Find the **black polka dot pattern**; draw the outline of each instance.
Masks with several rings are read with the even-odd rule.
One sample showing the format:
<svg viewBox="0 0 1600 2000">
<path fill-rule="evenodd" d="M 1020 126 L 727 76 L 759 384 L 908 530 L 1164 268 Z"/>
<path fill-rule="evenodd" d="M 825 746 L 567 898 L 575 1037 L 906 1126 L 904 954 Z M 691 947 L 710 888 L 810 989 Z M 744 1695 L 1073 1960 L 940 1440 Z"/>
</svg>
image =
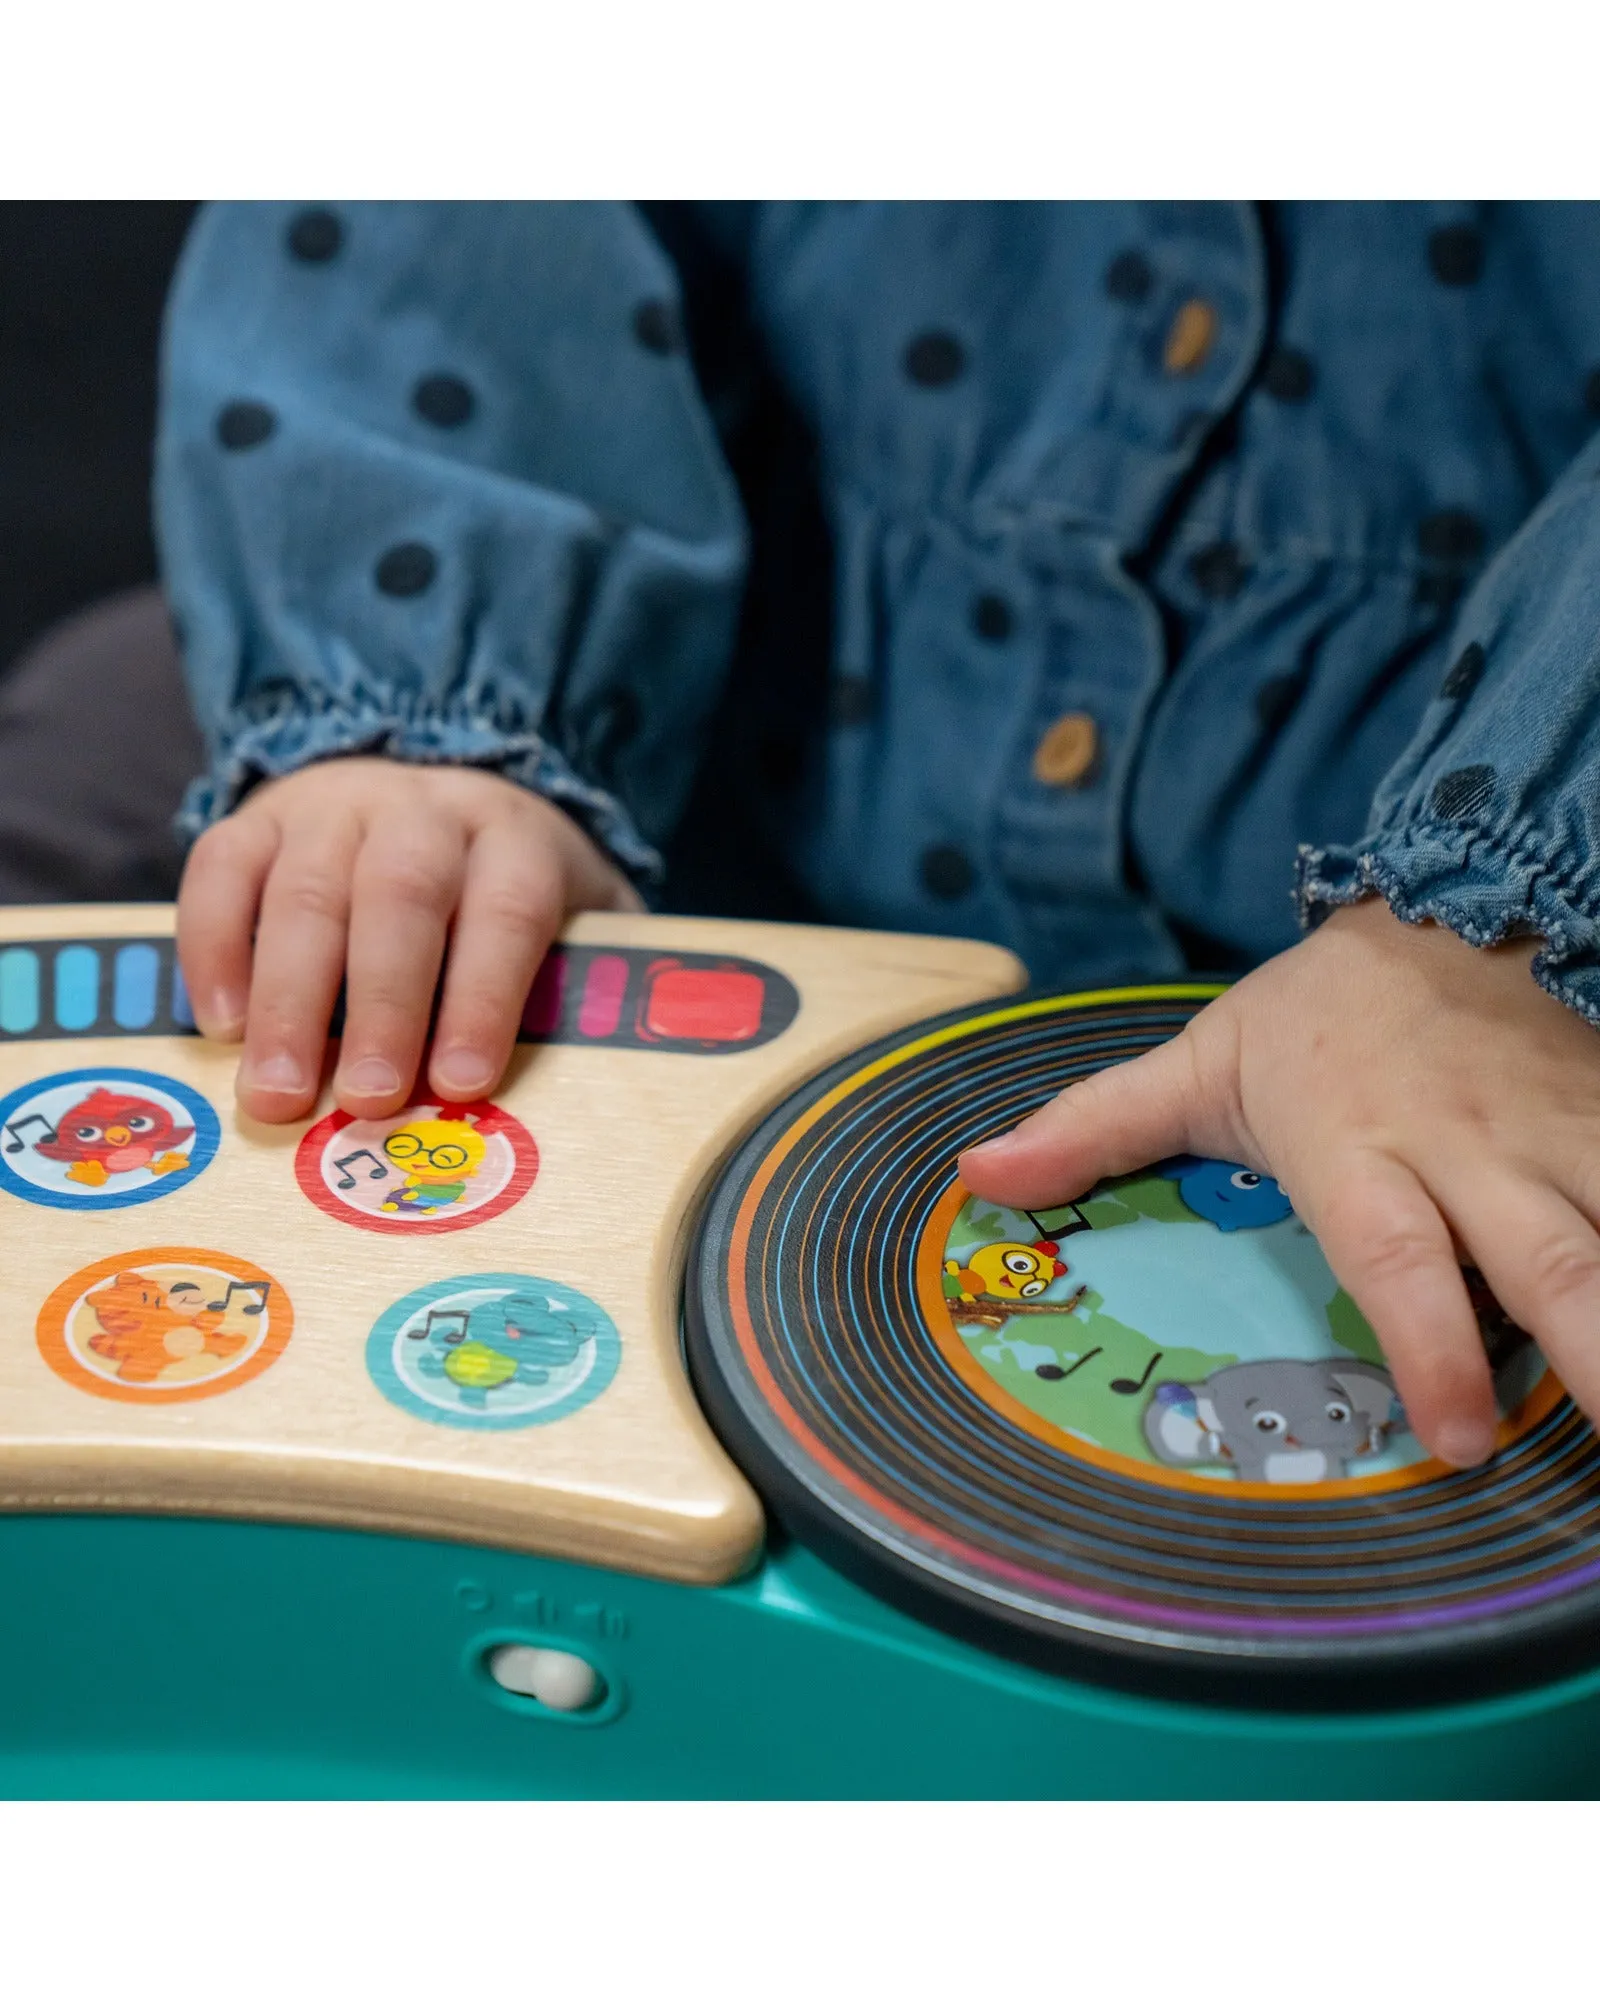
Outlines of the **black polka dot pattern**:
<svg viewBox="0 0 1600 2000">
<path fill-rule="evenodd" d="M 1496 786 L 1496 772 L 1490 764 L 1476 764 L 1449 771 L 1434 784 L 1430 798 L 1431 811 L 1440 819 L 1461 820 L 1474 816 L 1490 803 Z"/>
<path fill-rule="evenodd" d="M 635 309 L 632 322 L 634 337 L 640 346 L 659 357 L 674 353 L 680 343 L 680 328 L 676 311 L 669 299 L 653 298 L 640 302 Z"/>
<path fill-rule="evenodd" d="M 971 862 L 959 847 L 947 843 L 928 847 L 920 857 L 919 872 L 923 886 L 932 896 L 945 901 L 957 900 L 969 893 L 976 879 Z"/>
<path fill-rule="evenodd" d="M 418 417 L 439 428 L 456 428 L 466 423 L 475 412 L 475 397 L 469 385 L 459 377 L 447 372 L 427 375 L 417 383 L 412 396 L 412 405 Z"/>
<path fill-rule="evenodd" d="M 289 253 L 297 262 L 315 265 L 327 263 L 336 257 L 343 245 L 344 229 L 339 217 L 326 208 L 305 209 L 293 219 L 288 229 L 286 240 Z"/>
<path fill-rule="evenodd" d="M 227 451 L 240 452 L 252 449 L 266 442 L 276 430 L 277 420 L 272 408 L 257 401 L 237 400 L 226 404 L 218 414 L 215 425 L 216 440 Z"/>
<path fill-rule="evenodd" d="M 965 350 L 959 340 L 948 331 L 930 330 L 917 335 L 908 343 L 903 356 L 903 367 L 908 378 L 922 388 L 941 388 L 953 383 L 962 373 L 966 364 Z"/>
<path fill-rule="evenodd" d="M 872 683 L 868 677 L 860 674 L 839 675 L 832 685 L 829 704 L 830 719 L 837 726 L 857 726 L 871 719 L 875 707 Z"/>
<path fill-rule="evenodd" d="M 1309 356 L 1302 351 L 1291 347 L 1280 347 L 1269 356 L 1262 374 L 1262 388 L 1275 400 L 1285 403 L 1300 403 L 1308 399 L 1315 385 L 1315 367 Z"/>
<path fill-rule="evenodd" d="M 1105 271 L 1104 284 L 1107 295 L 1118 304 L 1138 305 L 1148 297 L 1154 286 L 1154 274 L 1148 260 L 1137 250 L 1127 250 L 1116 256 Z"/>
<path fill-rule="evenodd" d="M 1270 677 L 1257 689 L 1254 700 L 1256 714 L 1264 730 L 1274 732 L 1286 722 L 1298 699 L 1301 685 L 1300 677 L 1292 672 Z"/>
<path fill-rule="evenodd" d="M 1452 225 L 1435 230 L 1428 238 L 1428 262 L 1434 276 L 1442 284 L 1453 287 L 1462 287 L 1474 285 L 1481 275 L 1484 259 L 1484 244 L 1480 231 L 1470 225 Z"/>
<path fill-rule="evenodd" d="M 1190 573 L 1203 595 L 1214 599 L 1227 599 L 1236 595 L 1248 577 L 1249 570 L 1237 545 L 1227 541 L 1220 541 L 1203 548 L 1190 558 L 1188 566 Z"/>
<path fill-rule="evenodd" d="M 1476 516 L 1463 509 L 1449 508 L 1430 513 L 1419 522 L 1417 532 L 1418 546 L 1423 556 L 1430 561 L 1445 563 L 1469 563 L 1479 556 L 1484 546 L 1485 536 L 1483 525 Z"/>
<path fill-rule="evenodd" d="M 1588 413 L 1596 417 L 1600 417 L 1600 366 L 1588 373 L 1584 387 L 1584 404 Z"/>
<path fill-rule="evenodd" d="M 419 595 L 428 589 L 437 574 L 438 560 L 433 550 L 421 543 L 409 542 L 395 545 L 385 552 L 376 564 L 375 579 L 377 587 L 383 594 L 398 598 L 409 598 Z"/>
<path fill-rule="evenodd" d="M 1001 643 L 1010 637 L 1014 623 L 1011 607 L 1004 597 L 992 592 L 984 592 L 974 600 L 971 613 L 972 627 L 978 636 L 991 643 Z"/>
<path fill-rule="evenodd" d="M 1440 694 L 1444 699 L 1458 700 L 1470 695 L 1478 683 L 1486 662 L 1485 648 L 1475 640 L 1466 645 L 1445 676 L 1440 687 Z"/>
</svg>

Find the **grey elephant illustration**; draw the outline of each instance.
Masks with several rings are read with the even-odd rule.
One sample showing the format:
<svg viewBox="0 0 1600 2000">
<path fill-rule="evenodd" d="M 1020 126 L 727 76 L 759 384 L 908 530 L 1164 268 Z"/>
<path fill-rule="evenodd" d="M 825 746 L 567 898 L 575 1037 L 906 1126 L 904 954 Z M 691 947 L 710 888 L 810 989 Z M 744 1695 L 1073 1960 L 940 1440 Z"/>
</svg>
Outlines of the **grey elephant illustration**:
<svg viewBox="0 0 1600 2000">
<path fill-rule="evenodd" d="M 1190 1467 L 1211 1463 L 1230 1466 L 1241 1479 L 1282 1483 L 1320 1482 L 1347 1476 L 1351 1460 L 1381 1451 L 1391 1430 L 1405 1428 L 1405 1419 L 1388 1372 L 1355 1359 L 1253 1361 L 1227 1365 L 1197 1384 L 1160 1383 L 1144 1414 L 1144 1434 L 1155 1456 L 1166 1464 Z"/>
</svg>

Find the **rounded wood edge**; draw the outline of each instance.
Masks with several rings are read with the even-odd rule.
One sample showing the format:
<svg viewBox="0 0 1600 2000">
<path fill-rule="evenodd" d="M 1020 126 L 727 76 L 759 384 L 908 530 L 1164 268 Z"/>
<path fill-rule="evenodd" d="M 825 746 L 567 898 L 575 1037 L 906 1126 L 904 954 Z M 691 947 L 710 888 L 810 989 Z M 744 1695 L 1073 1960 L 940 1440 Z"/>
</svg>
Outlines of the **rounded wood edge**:
<svg viewBox="0 0 1600 2000">
<path fill-rule="evenodd" d="M 765 1523 L 755 1495 L 735 1473 L 703 1501 L 682 1504 L 668 1524 L 657 1502 L 647 1512 L 593 1496 L 524 1489 L 513 1481 L 424 1468 L 395 1469 L 298 1454 L 256 1454 L 248 1451 L 125 1447 L 113 1455 L 101 1449 L 10 1448 L 0 1454 L 0 1513 L 87 1513 L 156 1514 L 372 1532 L 561 1559 L 671 1581 L 713 1586 L 738 1576 L 754 1562 L 762 1544 Z"/>
</svg>

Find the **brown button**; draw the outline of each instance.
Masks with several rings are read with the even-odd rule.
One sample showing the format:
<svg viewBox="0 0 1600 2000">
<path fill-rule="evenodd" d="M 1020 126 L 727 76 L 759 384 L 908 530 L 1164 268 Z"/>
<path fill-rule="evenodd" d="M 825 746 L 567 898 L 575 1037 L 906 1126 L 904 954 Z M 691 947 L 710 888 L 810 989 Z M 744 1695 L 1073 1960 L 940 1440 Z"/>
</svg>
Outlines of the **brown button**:
<svg viewBox="0 0 1600 2000">
<path fill-rule="evenodd" d="M 1167 372 L 1179 374 L 1191 373 L 1200 367 L 1209 354 L 1216 333 L 1217 316 L 1213 307 L 1204 300 L 1196 298 L 1186 301 L 1180 308 L 1170 328 L 1163 356 L 1163 362 Z"/>
<path fill-rule="evenodd" d="M 1084 712 L 1071 712 L 1059 718 L 1041 739 L 1035 751 L 1032 764 L 1033 774 L 1040 783 L 1051 786 L 1074 787 L 1084 783 L 1092 773 L 1098 752 L 1098 729 L 1092 717 Z"/>
</svg>

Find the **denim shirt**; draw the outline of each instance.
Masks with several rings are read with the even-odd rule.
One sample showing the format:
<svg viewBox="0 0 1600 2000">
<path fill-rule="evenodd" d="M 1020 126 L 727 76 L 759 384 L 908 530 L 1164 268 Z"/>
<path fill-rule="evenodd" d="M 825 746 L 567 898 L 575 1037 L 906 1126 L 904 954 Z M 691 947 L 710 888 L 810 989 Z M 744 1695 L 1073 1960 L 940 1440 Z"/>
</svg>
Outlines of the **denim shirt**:
<svg viewBox="0 0 1600 2000">
<path fill-rule="evenodd" d="M 1535 975 L 1600 1023 L 1600 206 L 1584 204 L 782 204 L 650 210 L 605 204 L 234 206 L 207 210 L 189 241 L 169 309 L 156 499 L 166 578 L 213 764 L 185 809 L 191 832 L 232 808 L 257 779 L 356 750 L 485 766 L 556 799 L 644 881 L 690 828 L 727 883 L 764 854 L 800 909 L 837 922 L 987 936 L 1018 950 L 1040 982 L 1077 984 L 1269 956 L 1332 905 L 1378 891 L 1405 917 L 1435 917 L 1477 944 L 1533 932 L 1547 941 Z"/>
</svg>

